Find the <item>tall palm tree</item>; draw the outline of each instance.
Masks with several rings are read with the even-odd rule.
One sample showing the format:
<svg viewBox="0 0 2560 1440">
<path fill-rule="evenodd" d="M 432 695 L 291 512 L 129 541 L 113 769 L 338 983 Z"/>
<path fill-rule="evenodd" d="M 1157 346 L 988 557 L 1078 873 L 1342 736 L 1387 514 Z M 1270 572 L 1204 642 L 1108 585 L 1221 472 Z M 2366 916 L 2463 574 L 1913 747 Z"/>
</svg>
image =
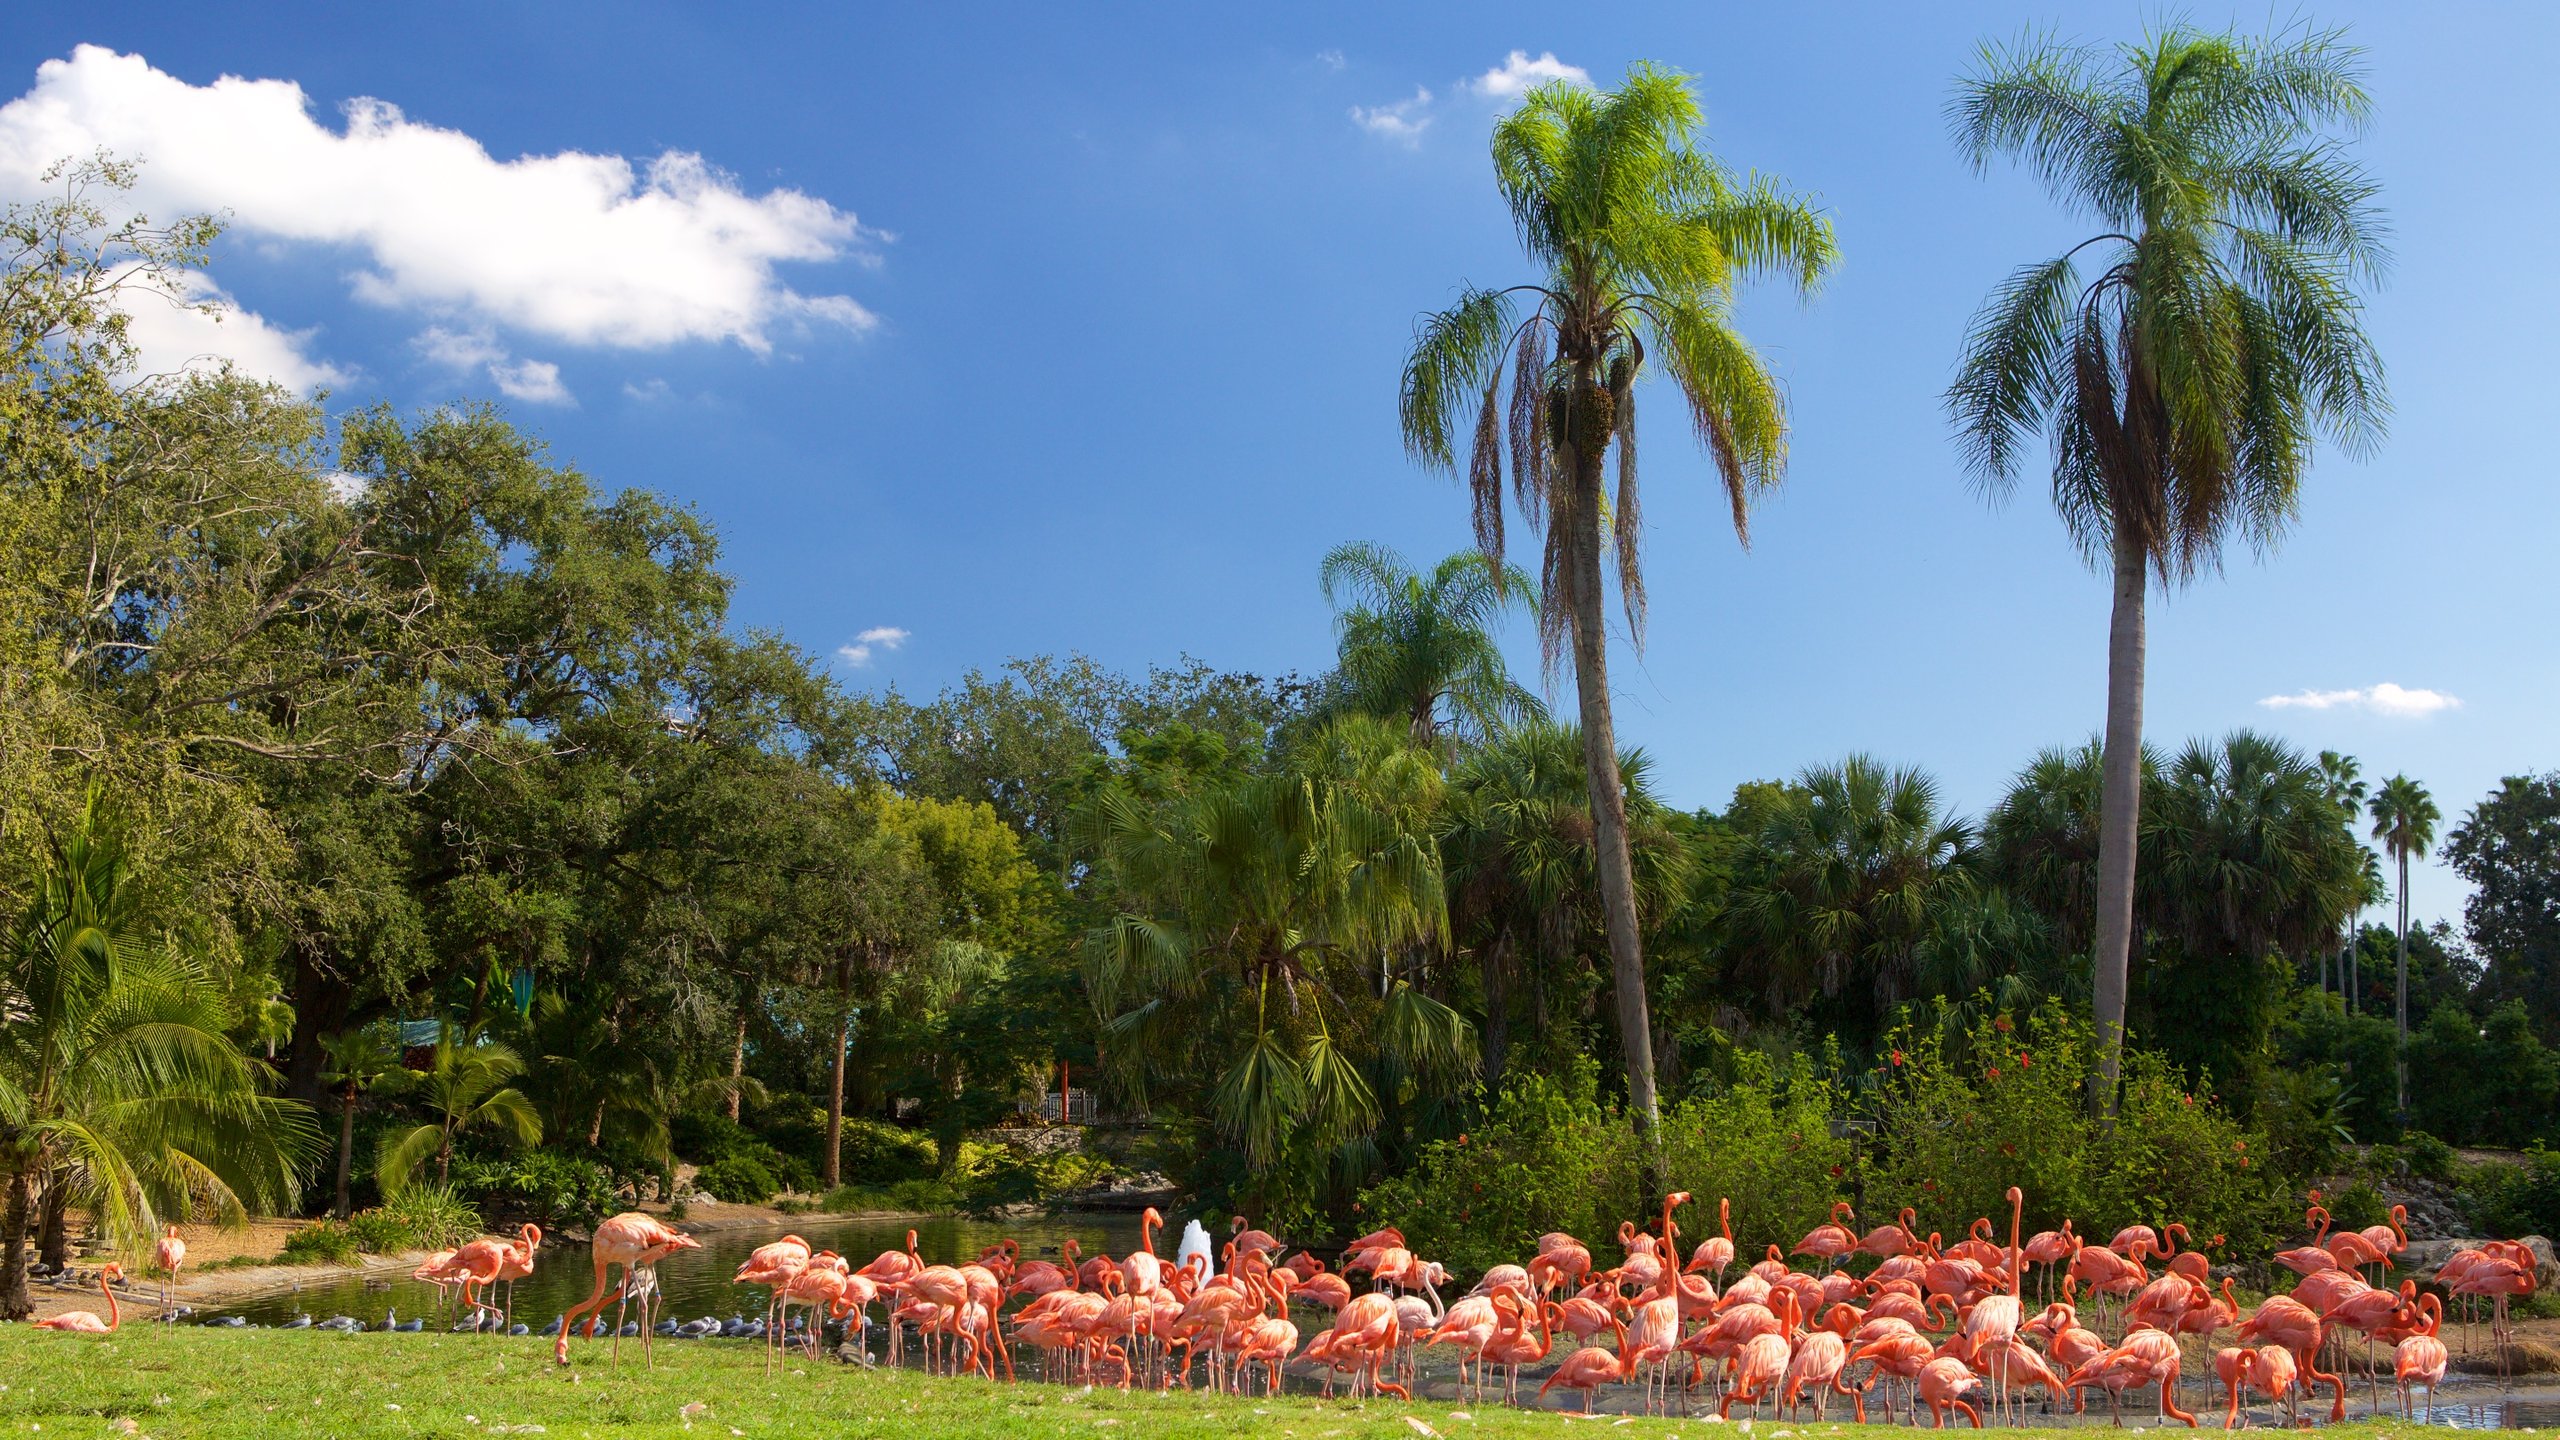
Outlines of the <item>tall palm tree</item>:
<svg viewBox="0 0 2560 1440">
<path fill-rule="evenodd" d="M 166 1217 L 208 1208 L 227 1220 L 292 1203 L 316 1138 L 307 1107 L 260 1093 L 256 1067 L 227 1037 L 235 1018 L 217 981 L 149 935 L 140 892 L 117 839 L 90 815 L 50 844 L 49 863 L 0 961 L 0 1185 L 5 1185 L 5 1213 L 0 1213 L 0 1317 L 23 1320 L 32 1309 L 27 1290 L 28 1239 L 39 1183 L 67 1186 L 66 1200 L 88 1210 L 93 1225 L 121 1249 L 136 1252 Z"/>
<path fill-rule="evenodd" d="M 2396 774 L 2383 783 L 2370 801 L 2371 833 L 2398 866 L 2395 1024 L 2397 1033 L 2398 1115 L 2405 1122 L 2407 1110 L 2407 991 L 2409 904 L 2408 890 L 2411 856 L 2425 856 L 2433 842 L 2441 813 L 2424 786 L 2404 775 Z"/>
<path fill-rule="evenodd" d="M 2351 831 L 2363 809 L 2369 788 L 2360 776 L 2360 764 L 2355 758 L 2336 751 L 2322 750 L 2317 760 L 2326 799 L 2341 812 L 2341 822 Z M 2360 879 L 2354 908 L 2342 927 L 2341 934 L 2331 937 L 2331 957 L 2335 960 L 2340 992 L 2350 1013 L 2354 1012 L 2352 996 L 2347 991 L 2350 942 L 2360 921 L 2363 894 Z M 2326 992 L 2331 967 L 2329 959 L 2324 959 L 2320 967 L 2322 989 Z"/>
<path fill-rule="evenodd" d="M 1513 606 L 1534 608 L 1525 573 L 1471 550 L 1450 555 L 1424 576 L 1413 571 L 1391 548 L 1355 541 L 1329 552 L 1320 571 L 1325 598 L 1338 607 L 1338 666 L 1353 709 L 1406 717 L 1415 742 L 1437 749 L 1444 738 L 1478 741 L 1502 724 L 1544 714 L 1537 699 L 1511 679 L 1491 627 Z"/>
<path fill-rule="evenodd" d="M 2386 260 L 2370 181 L 2338 143 L 2368 112 L 2357 52 L 2326 32 L 2259 41 L 2172 27 L 2112 53 L 2036 39 L 1987 50 L 1948 108 L 1958 144 L 1979 170 L 1997 153 L 2015 155 L 2067 209 L 2093 218 L 2100 230 L 2059 255 L 2016 271 L 1975 316 L 1948 400 L 1971 466 L 1993 499 L 2010 491 L 2037 436 L 2050 439 L 2053 503 L 2086 555 L 2113 573 L 2093 988 L 2102 1075 L 2095 1102 L 2111 1112 L 2120 1061 L 2138 849 L 2146 594 L 2151 578 L 2172 587 L 2216 566 L 2230 537 L 2263 549 L 2296 517 L 2301 477 L 2321 436 L 2359 454 L 2378 440 L 2386 407 L 2378 359 L 2362 330 L 2355 281 L 2376 279 Z"/>
<path fill-rule="evenodd" d="M 1424 464 L 1455 472 L 1464 438 L 1478 545 L 1492 561 L 1504 553 L 1503 450 L 1508 439 L 1515 502 L 1528 524 L 1545 527 L 1540 609 L 1542 642 L 1551 667 L 1569 638 L 1631 1108 L 1649 1134 L 1658 1113 L 1638 914 L 1606 671 L 1602 565 L 1603 538 L 1613 542 L 1621 600 L 1632 632 L 1640 637 L 1643 614 L 1634 386 L 1650 358 L 1672 379 L 1728 494 L 1737 534 L 1745 534 L 1748 501 L 1783 475 L 1787 418 L 1782 389 L 1732 322 L 1735 288 L 1745 278 L 1774 273 L 1810 293 L 1835 260 L 1833 228 L 1821 212 L 1762 177 L 1737 175 L 1694 144 L 1702 115 L 1686 76 L 1638 63 L 1614 92 L 1553 83 L 1530 91 L 1520 108 L 1495 124 L 1490 145 L 1497 181 L 1529 258 L 1545 271 L 1538 281 L 1497 289 L 1467 288 L 1452 307 L 1422 319 L 1402 376 L 1400 417 L 1409 452 Z M 1618 452 L 1614 502 L 1603 484 L 1611 446 Z"/>
</svg>

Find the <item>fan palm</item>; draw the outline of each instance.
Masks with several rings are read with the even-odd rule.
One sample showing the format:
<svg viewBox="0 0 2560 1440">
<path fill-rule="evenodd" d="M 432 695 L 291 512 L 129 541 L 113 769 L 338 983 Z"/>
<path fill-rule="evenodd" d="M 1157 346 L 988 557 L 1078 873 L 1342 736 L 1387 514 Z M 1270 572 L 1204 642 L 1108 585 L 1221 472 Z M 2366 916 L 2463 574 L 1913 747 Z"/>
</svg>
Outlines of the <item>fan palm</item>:
<svg viewBox="0 0 2560 1440">
<path fill-rule="evenodd" d="M 2404 775 L 2394 775 L 2383 783 L 2370 801 L 2371 833 L 2397 865 L 2397 949 L 2395 1018 L 2399 1058 L 2397 1070 L 2398 1115 L 2405 1121 L 2408 1106 L 2407 1039 L 2409 872 L 2412 855 L 2424 856 L 2432 845 L 2441 813 L 2424 786 Z"/>
<path fill-rule="evenodd" d="M 1444 558 L 1426 577 L 1413 571 L 1390 548 L 1351 542 L 1327 554 L 1320 573 L 1325 596 L 1340 610 L 1338 668 L 1350 706 L 1363 712 L 1404 716 L 1416 742 L 1436 748 L 1443 737 L 1477 741 L 1503 724 L 1544 713 L 1536 698 L 1511 679 L 1491 628 L 1508 608 L 1531 605 L 1525 574 L 1474 551 Z"/>
<path fill-rule="evenodd" d="M 1422 319 L 1402 377 L 1400 418 L 1409 451 L 1424 464 L 1454 472 L 1464 442 L 1478 543 L 1490 561 L 1504 553 L 1503 450 L 1508 440 L 1515 502 L 1528 524 L 1545 527 L 1540 599 L 1541 636 L 1550 666 L 1570 640 L 1606 925 L 1633 1113 L 1650 1132 L 1658 1112 L 1637 904 L 1606 673 L 1602 545 L 1612 541 L 1623 611 L 1640 638 L 1643 609 L 1634 385 L 1651 359 L 1674 381 L 1729 498 L 1737 534 L 1744 534 L 1749 500 L 1783 474 L 1787 417 L 1781 387 L 1733 324 L 1734 291 L 1743 279 L 1775 273 L 1809 293 L 1835 260 L 1834 234 L 1825 216 L 1764 178 L 1737 175 L 1694 145 L 1702 112 L 1685 76 L 1639 63 L 1614 92 L 1545 84 L 1495 125 L 1490 145 L 1497 181 L 1529 258 L 1546 272 L 1536 283 L 1464 291 L 1451 308 Z M 1614 502 L 1603 477 L 1613 445 L 1618 459 Z"/>
<path fill-rule="evenodd" d="M 2145 599 L 2151 577 L 2172 586 L 2215 564 L 2231 536 L 2263 549 L 2295 518 L 2301 479 L 2320 437 L 2361 453 L 2379 437 L 2385 406 L 2379 363 L 2363 331 L 2354 282 L 2377 278 L 2385 260 L 2371 182 L 2333 138 L 2367 114 L 2356 52 L 2325 32 L 2260 42 L 2178 27 L 2114 54 L 2036 39 L 1989 49 L 1949 106 L 1958 144 L 1978 169 L 2003 152 L 2018 157 L 2060 203 L 2101 227 L 2065 253 L 2016 271 L 1975 317 L 1948 400 L 1972 468 L 1995 499 L 2013 486 L 2033 437 L 2050 438 L 2053 504 L 2087 556 L 2111 567 L 2113 587 L 2095 943 L 2095 1012 L 2100 1031 L 2099 1104 L 2111 1111 L 2120 1060 L 2138 845 Z"/>
<path fill-rule="evenodd" d="M 1436 765 L 1384 721 L 1344 716 L 1303 744 L 1284 769 L 1166 787 L 1123 775 L 1100 787 L 1081 820 L 1088 844 L 1109 883 L 1136 903 L 1090 935 L 1088 981 L 1123 1078 L 1138 1087 L 1150 1076 L 1203 1076 L 1213 1125 L 1258 1169 L 1272 1165 L 1288 1139 L 1305 1133 L 1335 1147 L 1360 1141 L 1379 1121 L 1379 1098 L 1357 1059 L 1392 1053 L 1400 1073 L 1457 1082 L 1473 1064 L 1473 1032 L 1457 1014 L 1392 972 L 1395 959 L 1444 932 L 1443 872 L 1429 826 L 1440 783 Z"/>
<path fill-rule="evenodd" d="M 454 1138 L 462 1130 L 490 1130 L 526 1145 L 539 1144 L 544 1131 L 532 1101 L 509 1083 L 525 1072 L 524 1062 L 511 1047 L 481 1037 L 458 1043 L 449 1033 L 437 1046 L 429 1070 L 408 1072 L 408 1085 L 419 1093 L 433 1119 L 386 1139 L 377 1159 L 377 1177 L 385 1195 L 396 1195 L 416 1181 L 420 1169 L 432 1157 L 439 1185 L 448 1181 Z"/>
<path fill-rule="evenodd" d="M 2339 822 L 2320 768 L 2292 747 L 2264 735 L 2240 730 L 2218 741 L 2194 741 L 2169 762 L 2145 800 L 2138 912 L 2152 952 L 2142 988 L 2148 1040 L 2181 1063 L 2231 1084 L 2254 1085 L 2265 1045 L 2293 973 L 2289 958 L 2324 943 L 2362 896 L 2361 847 Z"/>
<path fill-rule="evenodd" d="M 1453 942 L 1475 952 L 1483 991 L 1483 1075 L 1489 1086 L 1500 1080 L 1508 1049 L 1511 983 L 1525 973 L 1532 982 L 1532 1014 L 1543 1014 L 1549 969 L 1605 949 L 1588 787 L 1575 727 L 1538 717 L 1505 729 L 1468 753 L 1452 771 L 1440 828 L 1440 849 L 1447 872 Z M 1651 924 L 1678 904 L 1688 889 L 1692 857 L 1671 831 L 1647 781 L 1649 763 L 1640 751 L 1620 754 L 1619 773 L 1629 819 L 1631 858 L 1642 917 Z"/>
<path fill-rule="evenodd" d="M 1899 1004 L 1916 994 L 1922 950 L 1942 914 L 1974 897 L 1973 838 L 1969 827 L 1947 811 L 1934 781 L 1918 769 L 1889 767 L 1866 755 L 1853 755 L 1839 764 L 1810 768 L 1768 806 L 1756 845 L 1765 862 L 1737 879 L 1728 905 L 1745 972 L 1765 990 L 1770 1012 L 1787 1015 L 1821 999 L 1839 1007 L 1832 1027 L 1869 1039 Z"/>
<path fill-rule="evenodd" d="M 297 1199 L 300 1169 L 317 1140 L 307 1107 L 260 1093 L 257 1068 L 226 1035 L 235 1018 L 212 978 L 144 934 L 140 895 L 117 840 L 88 816 L 51 844 L 50 863 L 11 937 L 0 988 L 0 1177 L 6 1184 L 6 1214 L 0 1217 L 0 1315 L 21 1320 L 32 1310 L 27 1291 L 28 1232 L 38 1180 L 61 1184 L 117 1247 L 137 1251 L 168 1216 L 210 1209 L 227 1222 Z"/>
</svg>

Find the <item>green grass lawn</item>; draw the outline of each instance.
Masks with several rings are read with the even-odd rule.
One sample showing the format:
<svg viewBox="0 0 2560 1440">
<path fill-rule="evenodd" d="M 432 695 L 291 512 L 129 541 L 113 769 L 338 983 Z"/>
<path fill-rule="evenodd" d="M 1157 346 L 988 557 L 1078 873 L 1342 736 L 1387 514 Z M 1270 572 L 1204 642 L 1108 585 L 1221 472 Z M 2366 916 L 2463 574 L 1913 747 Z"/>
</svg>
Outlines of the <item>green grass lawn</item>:
<svg viewBox="0 0 2560 1440">
<path fill-rule="evenodd" d="M 1546 1435 L 1577 1432 L 1635 1437 L 1735 1435 L 1741 1427 L 1655 1417 L 1624 1424 L 1486 1407 L 1300 1399 L 1254 1400 L 926 1379 L 909 1372 L 861 1372 L 801 1359 L 767 1379 L 752 1345 L 660 1343 L 655 1371 L 641 1370 L 634 1341 L 618 1374 L 582 1343 L 574 1369 L 555 1369 L 543 1339 L 133 1328 L 111 1337 L 64 1336 L 0 1326 L 0 1436 L 99 1437 L 444 1437 L 533 1434 L 555 1437 L 660 1436 L 726 1440 L 731 1436 L 1060 1437 L 1113 1440 L 1250 1435 L 1286 1440 Z M 1854 1432 L 1855 1426 L 1760 1422 L 1760 1440 Z M 2326 1433 L 2370 1437 L 2411 1429 L 2403 1424 L 2355 1424 Z"/>
</svg>

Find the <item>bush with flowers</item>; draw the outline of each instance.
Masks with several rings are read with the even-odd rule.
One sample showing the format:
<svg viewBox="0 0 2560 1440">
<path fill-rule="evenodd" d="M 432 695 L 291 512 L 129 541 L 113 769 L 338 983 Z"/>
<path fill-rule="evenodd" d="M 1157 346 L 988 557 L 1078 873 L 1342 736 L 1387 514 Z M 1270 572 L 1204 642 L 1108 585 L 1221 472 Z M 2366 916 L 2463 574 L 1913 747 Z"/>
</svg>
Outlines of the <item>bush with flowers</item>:
<svg viewBox="0 0 2560 1440">
<path fill-rule="evenodd" d="M 1922 1234 L 1937 1231 L 1952 1243 L 1977 1216 L 1993 1218 L 1996 1239 L 2006 1239 L 2003 1193 L 2013 1183 L 2024 1191 L 2027 1231 L 2053 1228 L 2067 1215 L 2086 1239 L 2103 1245 L 2122 1225 L 2184 1223 L 2197 1245 L 2223 1236 L 2216 1258 L 2267 1252 L 2287 1226 L 2289 1202 L 2281 1182 L 2265 1165 L 2264 1142 L 2219 1106 L 2207 1081 L 2188 1082 L 2158 1053 L 2127 1049 L 2117 1117 L 2110 1123 L 2088 1113 L 2095 1051 L 2090 1023 L 2050 1004 L 2022 1016 L 2004 1012 L 1959 1024 L 1950 1008 L 1928 1023 L 1907 1023 L 1890 1033 L 1872 1092 L 1864 1105 L 1867 1135 L 1858 1175 L 1866 1213 L 1877 1220 L 1907 1204 L 1918 1212 Z"/>
</svg>

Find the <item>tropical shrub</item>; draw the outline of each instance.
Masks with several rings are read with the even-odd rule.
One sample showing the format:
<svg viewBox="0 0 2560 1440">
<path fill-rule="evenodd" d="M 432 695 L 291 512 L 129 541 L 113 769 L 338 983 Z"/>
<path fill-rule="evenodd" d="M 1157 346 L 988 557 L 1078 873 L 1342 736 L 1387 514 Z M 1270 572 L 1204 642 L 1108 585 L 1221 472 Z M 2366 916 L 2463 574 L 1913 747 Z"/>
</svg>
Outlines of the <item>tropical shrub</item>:
<svg viewBox="0 0 2560 1440">
<path fill-rule="evenodd" d="M 2427 1132 L 2413 1129 L 2404 1133 L 2399 1147 L 2402 1159 L 2410 1174 L 2419 1178 L 2442 1183 L 2455 1181 L 2458 1158 L 2451 1145 Z"/>
<path fill-rule="evenodd" d="M 1640 1210 L 1636 1140 L 1624 1115 L 1598 1100 L 1598 1062 L 1577 1055 L 1560 1075 L 1514 1074 L 1479 1124 L 1451 1139 L 1426 1144 L 1410 1169 L 1362 1192 L 1359 1221 L 1396 1225 L 1413 1248 L 1467 1274 L 1524 1257 L 1542 1232 L 1564 1230 L 1597 1242 Z"/>
<path fill-rule="evenodd" d="M 2460 1202 L 2469 1220 L 2486 1234 L 2514 1239 L 2531 1234 L 2560 1235 L 2560 1151 L 2537 1144 L 2525 1153 L 2522 1164 L 2487 1163 L 2470 1167 L 2460 1174 Z"/>
<path fill-rule="evenodd" d="M 2409 1065 L 2413 1076 L 2425 1076 L 2425 1083 L 2411 1086 L 2412 1122 L 2458 1143 L 2517 1146 L 2560 1131 L 2560 1058 L 2536 1036 L 2531 1015 L 2521 1002 L 2508 1002 L 2477 1020 L 2459 1004 L 2441 1004 L 2411 1033 Z"/>
<path fill-rule="evenodd" d="M 2200 1247 L 2218 1233 L 2226 1238 L 2216 1258 L 2270 1253 L 2293 1228 L 2299 1209 L 2283 1178 L 2265 1161 L 2265 1139 L 2244 1127 L 2201 1082 L 2191 1086 L 2160 1053 L 2128 1050 L 2118 1115 L 2112 1127 L 2090 1126 L 2098 1167 L 2090 1209 L 2082 1219 L 2098 1234 L 2132 1223 L 2185 1222 Z"/>
<path fill-rule="evenodd" d="M 363 1248 L 349 1225 L 333 1221 L 322 1221 L 294 1231 L 285 1241 L 280 1258 L 290 1265 L 348 1265 L 358 1261 Z"/>
<path fill-rule="evenodd" d="M 1744 1050 L 1733 1057 L 1735 1079 L 1717 1094 L 1685 1101 L 1664 1112 L 1663 1137 L 1670 1185 L 1691 1192 L 1700 1209 L 1681 1218 L 1682 1228 L 1695 1238 L 1714 1232 L 1718 1199 L 1731 1200 L 1737 1253 L 1747 1263 L 1772 1242 L 1788 1244 L 1825 1219 L 1831 1203 L 1845 1192 L 1853 1148 L 1834 1128 L 1846 1098 L 1833 1083 L 1818 1077 L 1810 1060 L 1799 1055 L 1783 1073 L 1762 1055 Z"/>
<path fill-rule="evenodd" d="M 2361 1230 L 2369 1226 L 2386 1223 L 2389 1219 L 2388 1206 L 2377 1189 L 2369 1181 L 2358 1179 L 2345 1185 L 2323 1192 L 2322 1204 L 2330 1213 L 2334 1227 L 2339 1230 Z"/>
<path fill-rule="evenodd" d="M 933 1147 L 927 1138 L 876 1120 L 845 1122 L 840 1149 L 840 1173 L 878 1185 L 931 1177 L 936 1165 Z"/>
<path fill-rule="evenodd" d="M 2087 1027 L 2051 1003 L 2020 1021 L 2005 1012 L 1960 1025 L 1946 1006 L 1929 1026 L 1908 1022 L 1888 1032 L 1868 1113 L 1873 1127 L 1860 1172 L 1864 1209 L 1876 1223 L 1908 1206 L 1917 1212 L 1919 1233 L 1941 1232 L 1951 1244 L 1976 1217 L 1998 1217 L 2007 1207 L 2002 1195 L 2011 1184 L 2023 1190 L 2029 1229 L 2054 1227 L 2067 1214 L 2084 1226 L 2096 1225 L 2093 1151 L 2085 1086 L 2090 1064 Z"/>
<path fill-rule="evenodd" d="M 2266 1154 L 2265 1140 L 2242 1127 L 2203 1086 L 2191 1085 L 2157 1052 L 2127 1051 L 2117 1117 L 2110 1126 L 2092 1121 L 2086 1099 L 2094 1052 L 2088 1023 L 2050 1002 L 2022 1020 L 2002 1012 L 1966 1025 L 1903 1026 L 1891 1033 L 1873 1108 L 1874 1135 L 1862 1169 L 1864 1207 L 1876 1220 L 1907 1205 L 1919 1211 L 1921 1232 L 1941 1231 L 1952 1242 L 1974 1218 L 1989 1217 L 2001 1233 L 2004 1189 L 2014 1184 L 2024 1192 L 2026 1229 L 2049 1228 L 2069 1216 L 2087 1233 L 2104 1237 L 2125 1224 L 2184 1222 L 2199 1245 L 2224 1235 L 2222 1254 L 2261 1253 L 2288 1227 L 2290 1202 Z"/>
<path fill-rule="evenodd" d="M 821 1201 L 822 1208 L 831 1213 L 855 1213 L 887 1211 L 927 1214 L 956 1213 L 964 1208 L 964 1198 L 958 1188 L 948 1183 L 928 1178 L 902 1180 L 888 1186 L 842 1185 L 828 1192 Z"/>
<path fill-rule="evenodd" d="M 395 1217 L 380 1208 L 357 1212 L 345 1222 L 347 1231 L 356 1246 L 367 1254 L 396 1254 L 411 1247 L 406 1227 Z"/>
<path fill-rule="evenodd" d="M 473 1203 L 493 1224 L 533 1222 L 545 1229 L 590 1229 L 618 1206 L 619 1191 L 606 1167 L 599 1162 L 549 1149 L 537 1149 L 520 1155 L 456 1163 L 453 1190 Z M 404 1192 L 392 1205 L 402 1204 L 412 1192 Z"/>
<path fill-rule="evenodd" d="M 458 1246 L 481 1234 L 485 1226 L 481 1212 L 446 1185 L 414 1185 L 386 1200 L 377 1212 L 398 1226 L 405 1243 L 400 1248 L 434 1249 Z"/>
<path fill-rule="evenodd" d="M 765 1165 L 752 1156 L 740 1155 L 701 1167 L 696 1174 L 695 1183 L 698 1189 L 727 1203 L 758 1205 L 770 1200 L 782 1187 Z"/>
</svg>

